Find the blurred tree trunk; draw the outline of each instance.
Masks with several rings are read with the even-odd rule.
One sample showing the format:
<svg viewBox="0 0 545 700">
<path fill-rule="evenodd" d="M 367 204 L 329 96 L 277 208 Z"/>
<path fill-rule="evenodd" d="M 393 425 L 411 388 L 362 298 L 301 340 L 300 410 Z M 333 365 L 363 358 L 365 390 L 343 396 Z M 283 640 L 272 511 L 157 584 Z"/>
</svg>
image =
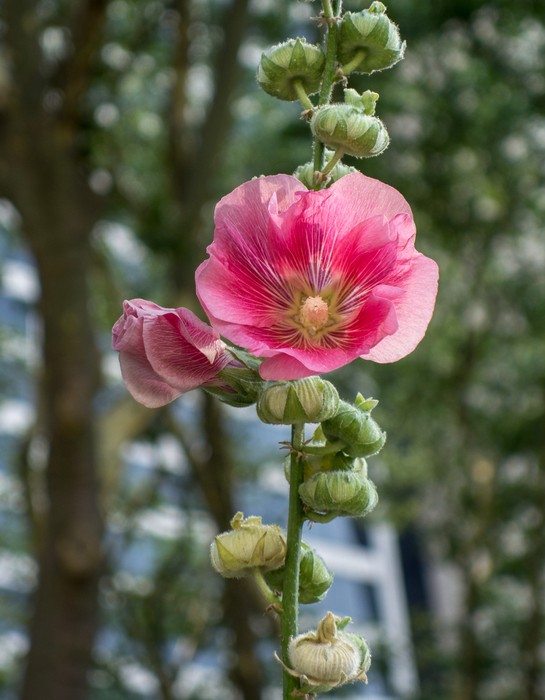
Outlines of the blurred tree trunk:
<svg viewBox="0 0 545 700">
<path fill-rule="evenodd" d="M 215 78 L 214 92 L 204 123 L 194 139 L 187 139 L 188 125 L 184 123 L 185 90 L 190 42 L 188 36 L 190 7 L 186 0 L 178 0 L 177 7 L 180 16 L 178 46 L 175 61 L 177 76 L 172 95 L 169 120 L 171 171 L 174 196 L 179 204 L 178 215 L 174 221 L 172 240 L 176 242 L 173 251 L 173 280 L 176 294 L 185 300 L 194 296 L 194 270 L 202 258 L 203 243 L 199 237 L 203 224 L 202 211 L 210 197 L 213 174 L 220 168 L 231 122 L 231 101 L 240 71 L 238 55 L 248 22 L 248 0 L 235 0 L 226 8 L 224 24 L 224 39 L 216 57 L 214 74 Z M 219 531 L 226 531 L 234 514 L 233 495 L 233 469 L 225 433 L 223 413 L 216 399 L 205 394 L 205 408 L 202 415 L 202 431 L 209 447 L 208 454 L 202 459 L 197 458 L 185 440 L 186 451 L 195 476 Z M 256 639 L 250 621 L 251 615 L 259 610 L 260 600 L 251 582 L 244 580 L 225 580 L 224 599 L 225 621 L 234 632 L 236 659 L 230 674 L 245 700 L 258 700 L 262 697 L 263 673 L 256 651 Z"/>
<path fill-rule="evenodd" d="M 178 215 L 173 222 L 174 259 L 173 272 L 174 282 L 180 294 L 194 294 L 194 272 L 197 265 L 202 261 L 203 243 L 199 238 L 203 226 L 202 211 L 211 194 L 214 175 L 221 167 L 223 153 L 227 142 L 232 121 L 231 108 L 232 98 L 240 73 L 238 56 L 248 23 L 248 12 L 249 0 L 234 0 L 226 9 L 223 22 L 224 38 L 215 58 L 214 73 L 214 91 L 203 125 L 191 140 L 186 137 L 191 127 L 185 123 L 184 117 L 186 77 L 189 64 L 188 50 L 189 6 L 188 0 L 177 0 L 181 20 L 177 55 L 175 61 L 177 80 L 173 90 L 169 118 L 169 142 L 173 195 L 179 204 Z"/>
<path fill-rule="evenodd" d="M 73 30 L 74 49 L 70 61 L 54 74 L 46 70 L 39 44 L 39 17 L 34 2 L 6 2 L 7 46 L 11 71 L 9 91 L 3 97 L 0 135 L 4 156 L 0 177 L 3 195 L 9 197 L 21 213 L 23 234 L 35 260 L 41 286 L 40 310 L 43 327 L 41 381 L 45 416 L 43 420 L 48 447 L 46 486 L 48 505 L 38 556 L 39 576 L 30 631 L 30 643 L 21 696 L 25 700 L 78 700 L 87 696 L 87 677 L 98 619 L 97 589 L 102 563 L 102 524 L 99 512 L 93 427 L 94 415 L 93 401 L 98 385 L 98 357 L 94 343 L 88 284 L 91 232 L 97 216 L 97 206 L 83 178 L 76 149 L 75 124 L 78 101 L 86 85 L 87 71 L 106 3 L 95 0 L 77 5 L 77 21 Z"/>
<path fill-rule="evenodd" d="M 43 324 L 43 376 L 46 432 L 49 445 L 49 457 L 47 469 L 48 516 L 43 537 L 43 550 L 39 552 L 40 574 L 31 631 L 31 643 L 22 695 L 25 700 L 41 698 L 83 698 L 86 694 L 86 679 L 97 622 L 97 586 L 101 565 L 101 521 L 99 513 L 93 428 L 94 421 L 93 398 L 97 387 L 98 369 L 89 311 L 88 280 L 90 222 L 86 220 L 81 193 L 71 182 L 57 182 L 50 169 L 37 176 L 36 191 L 28 192 L 29 174 L 23 169 L 19 175 L 27 196 L 16 201 L 22 214 L 27 241 L 35 257 L 42 289 L 40 308 Z"/>
</svg>

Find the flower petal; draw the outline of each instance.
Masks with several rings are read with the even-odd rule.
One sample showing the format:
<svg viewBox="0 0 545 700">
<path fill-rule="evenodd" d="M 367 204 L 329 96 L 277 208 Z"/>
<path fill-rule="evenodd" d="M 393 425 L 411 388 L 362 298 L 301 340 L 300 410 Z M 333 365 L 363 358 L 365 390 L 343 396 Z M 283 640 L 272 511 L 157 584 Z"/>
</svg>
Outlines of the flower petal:
<svg viewBox="0 0 545 700">
<path fill-rule="evenodd" d="M 296 178 L 286 175 L 277 175 L 254 179 L 241 185 L 220 200 L 215 211 L 215 229 L 214 241 L 207 251 L 221 258 L 223 253 L 231 253 L 234 246 L 249 247 L 262 249 L 263 236 L 267 233 L 272 222 L 295 202 L 297 192 L 307 192 L 306 187 Z"/>
<path fill-rule="evenodd" d="M 404 282 L 403 287 L 404 293 L 394 298 L 390 297 L 395 308 L 399 328 L 395 334 L 385 337 L 368 352 L 361 355 L 362 358 L 380 363 L 387 363 L 396 361 L 404 357 L 414 350 L 424 336 L 432 316 L 437 292 L 438 280 L 438 267 L 435 261 L 416 252 L 411 265 L 411 269 Z M 381 289 L 376 289 L 376 295 L 381 294 Z"/>
<path fill-rule="evenodd" d="M 220 201 L 215 212 L 216 229 L 213 243 L 207 248 L 210 258 L 202 263 L 196 271 L 196 284 L 198 297 L 209 317 L 221 332 L 225 333 L 225 322 L 233 321 L 256 325 L 271 325 L 278 305 L 285 306 L 289 301 L 289 297 L 283 287 L 282 279 L 275 267 L 272 252 L 276 249 L 275 241 L 278 234 L 278 225 L 284 212 L 295 202 L 297 193 L 307 190 L 298 180 L 290 176 L 280 175 L 263 178 L 259 178 L 243 184 Z M 227 336 L 235 343 L 241 344 L 237 337 Z"/>
<path fill-rule="evenodd" d="M 280 353 L 263 361 L 259 371 L 262 378 L 268 381 L 292 380 L 311 376 L 316 373 L 307 367 L 296 359 L 286 354 Z"/>
<path fill-rule="evenodd" d="M 198 298 L 212 323 L 219 332 L 229 337 L 224 331 L 230 321 L 258 326 L 269 326 L 276 318 L 278 304 L 288 304 L 288 296 L 282 293 L 282 281 L 272 268 L 254 268 L 249 255 L 246 266 L 233 261 L 228 266 L 213 256 L 202 263 L 197 270 L 195 275 Z M 234 342 L 241 345 L 236 338 L 230 338 Z"/>
<path fill-rule="evenodd" d="M 157 408 L 166 405 L 181 395 L 181 391 L 172 387 L 162 380 L 151 368 L 148 362 L 141 357 L 131 353 L 121 353 L 119 359 L 122 376 L 128 390 L 135 400 L 149 408 Z"/>
<path fill-rule="evenodd" d="M 144 320 L 143 339 L 147 357 L 152 368 L 163 380 L 180 392 L 187 392 L 213 380 L 217 374 L 229 361 L 229 356 L 224 352 L 225 347 L 217 334 L 187 309 L 179 309 L 158 317 Z"/>
<path fill-rule="evenodd" d="M 334 183 L 328 190 L 331 194 L 328 204 L 330 216 L 335 218 L 338 227 L 348 230 L 368 219 L 378 215 L 385 216 L 389 221 L 399 214 L 407 214 L 412 217 L 410 206 L 403 196 L 392 187 L 376 179 L 365 176 L 360 173 L 353 173 L 343 177 Z"/>
</svg>

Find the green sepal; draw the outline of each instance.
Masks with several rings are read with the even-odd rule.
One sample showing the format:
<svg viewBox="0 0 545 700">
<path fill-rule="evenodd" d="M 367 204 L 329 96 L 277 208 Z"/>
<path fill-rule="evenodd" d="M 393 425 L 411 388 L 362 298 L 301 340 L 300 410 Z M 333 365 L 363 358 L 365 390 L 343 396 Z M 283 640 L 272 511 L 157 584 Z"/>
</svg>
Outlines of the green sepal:
<svg viewBox="0 0 545 700">
<path fill-rule="evenodd" d="M 372 661 L 370 649 L 365 639 L 360 635 L 349 633 L 345 633 L 345 637 L 360 651 L 360 659 L 359 668 L 361 672 L 366 673 L 369 669 Z M 345 629 L 340 627 L 340 623 L 338 623 L 338 629 Z"/>
<path fill-rule="evenodd" d="M 299 602 L 302 604 L 312 604 L 320 601 L 324 598 L 332 583 L 334 578 L 319 555 L 311 548 L 306 543 L 302 542 L 299 569 Z M 271 589 L 282 592 L 285 573 L 285 566 L 264 574 L 264 579 Z"/>
<path fill-rule="evenodd" d="M 234 407 L 245 407 L 256 403 L 265 383 L 259 374 L 259 367 L 262 361 L 243 350 L 233 347 L 228 347 L 229 351 L 240 365 L 231 364 L 217 374 L 222 385 L 206 387 L 206 391 L 215 396 L 224 403 Z"/>
<path fill-rule="evenodd" d="M 344 100 L 346 104 L 362 109 L 365 114 L 369 116 L 374 116 L 376 109 L 376 104 L 379 97 L 378 93 L 368 90 L 360 94 L 355 90 L 350 88 L 344 89 Z"/>
<path fill-rule="evenodd" d="M 365 399 L 361 393 L 358 393 L 354 402 L 354 406 L 361 410 L 369 413 L 378 405 L 379 401 L 372 398 Z"/>
</svg>

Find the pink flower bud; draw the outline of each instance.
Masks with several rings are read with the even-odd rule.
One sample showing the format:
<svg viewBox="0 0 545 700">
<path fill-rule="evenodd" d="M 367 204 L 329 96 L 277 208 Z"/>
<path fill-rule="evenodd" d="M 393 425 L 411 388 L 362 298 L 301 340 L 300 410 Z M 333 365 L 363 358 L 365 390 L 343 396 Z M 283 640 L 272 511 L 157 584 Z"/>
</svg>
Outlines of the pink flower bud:
<svg viewBox="0 0 545 700">
<path fill-rule="evenodd" d="M 186 308 L 168 309 L 142 299 L 124 301 L 124 312 L 113 327 L 112 347 L 119 352 L 122 376 L 129 391 L 135 399 L 147 407 L 154 408 L 165 405 L 184 393 L 196 388 L 221 384 L 217 374 L 232 361 L 232 357 L 216 332 Z"/>
</svg>

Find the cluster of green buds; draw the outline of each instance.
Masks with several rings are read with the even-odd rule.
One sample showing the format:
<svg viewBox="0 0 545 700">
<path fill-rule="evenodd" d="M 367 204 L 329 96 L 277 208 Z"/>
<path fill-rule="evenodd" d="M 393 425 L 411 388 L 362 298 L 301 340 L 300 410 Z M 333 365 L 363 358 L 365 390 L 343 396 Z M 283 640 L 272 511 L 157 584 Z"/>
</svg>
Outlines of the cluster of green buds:
<svg viewBox="0 0 545 700">
<path fill-rule="evenodd" d="M 370 414 L 378 402 L 358 394 L 353 404 L 340 399 L 334 385 L 317 376 L 295 380 L 262 383 L 257 399 L 257 414 L 264 423 L 300 426 L 305 423 L 318 423 L 313 438 L 286 459 L 284 469 L 289 483 L 296 472 L 296 492 L 302 505 L 301 518 L 316 522 L 327 522 L 338 516 L 363 517 L 374 508 L 378 500 L 376 488 L 368 476 L 366 458 L 378 452 L 385 442 L 385 434 Z M 299 541 L 299 553 L 295 560 L 296 579 L 293 566 L 288 571 L 287 537 L 277 525 L 264 525 L 260 517 L 252 516 L 246 518 L 238 512 L 231 522 L 231 529 L 217 536 L 211 546 L 211 565 L 225 578 L 255 577 L 258 586 L 282 619 L 290 614 L 288 607 L 290 582 L 297 588 L 297 604 L 310 604 L 322 601 L 333 582 L 333 576 L 320 556 L 307 543 Z M 363 637 L 343 631 L 350 620 L 328 613 L 313 631 L 283 637 L 289 641 L 284 648 L 282 665 L 287 675 L 297 679 L 297 694 L 310 698 L 358 680 L 365 681 L 370 662 L 369 650 Z"/>
<path fill-rule="evenodd" d="M 287 672 L 298 679 L 301 693 L 313 696 L 320 692 L 326 692 L 358 680 L 367 682 L 366 674 L 371 662 L 370 652 L 364 639 L 358 635 L 346 633 L 344 629 L 350 621 L 350 617 L 340 618 L 328 612 L 318 625 L 317 629 L 297 636 L 291 640 L 288 650 L 289 666 L 282 664 Z"/>
<path fill-rule="evenodd" d="M 372 417 L 371 412 L 378 402 L 373 399 L 365 399 L 359 393 L 353 405 L 340 399 L 335 414 L 322 421 L 315 433 L 311 442 L 303 446 L 305 455 L 303 481 L 299 487 L 299 495 L 306 509 L 305 514 L 308 521 L 327 522 L 338 516 L 363 517 L 372 511 L 378 502 L 378 496 L 375 485 L 368 477 L 366 458 L 378 453 L 385 443 L 386 435 Z M 290 461 L 285 460 L 285 476 L 290 480 Z"/>
<path fill-rule="evenodd" d="M 345 90 L 344 102 L 329 103 L 334 82 L 341 81 L 346 84 L 348 76 L 354 73 L 368 74 L 392 67 L 404 57 L 405 43 L 401 40 L 398 28 L 387 15 L 383 2 L 372 2 L 369 8 L 358 12 L 348 12 L 339 17 L 327 16 L 325 24 L 330 32 L 335 29 L 333 42 L 325 41 L 325 52 L 320 46 L 307 43 L 304 38 L 290 39 L 263 52 L 257 71 L 257 83 L 269 94 L 280 99 L 290 101 L 299 100 L 304 108 L 304 116 L 310 121 L 311 131 L 316 141 L 335 150 L 333 155 L 325 155 L 327 165 L 320 172 L 315 170 L 316 162 L 301 165 L 294 173 L 307 187 L 327 186 L 347 173 L 347 168 L 338 163 L 344 155 L 360 158 L 377 156 L 388 147 L 389 137 L 383 122 L 374 115 L 378 95 L 367 90 L 361 96 L 355 90 Z M 318 92 L 317 105 L 309 97 Z"/>
<path fill-rule="evenodd" d="M 284 564 L 286 553 L 286 541 L 281 528 L 276 525 L 262 525 L 262 517 L 252 516 L 245 519 L 242 513 L 238 512 L 231 521 L 231 529 L 215 537 L 210 550 L 211 562 L 215 570 L 226 578 L 239 578 L 253 574 L 257 571 L 263 573 L 279 568 Z"/>
</svg>

